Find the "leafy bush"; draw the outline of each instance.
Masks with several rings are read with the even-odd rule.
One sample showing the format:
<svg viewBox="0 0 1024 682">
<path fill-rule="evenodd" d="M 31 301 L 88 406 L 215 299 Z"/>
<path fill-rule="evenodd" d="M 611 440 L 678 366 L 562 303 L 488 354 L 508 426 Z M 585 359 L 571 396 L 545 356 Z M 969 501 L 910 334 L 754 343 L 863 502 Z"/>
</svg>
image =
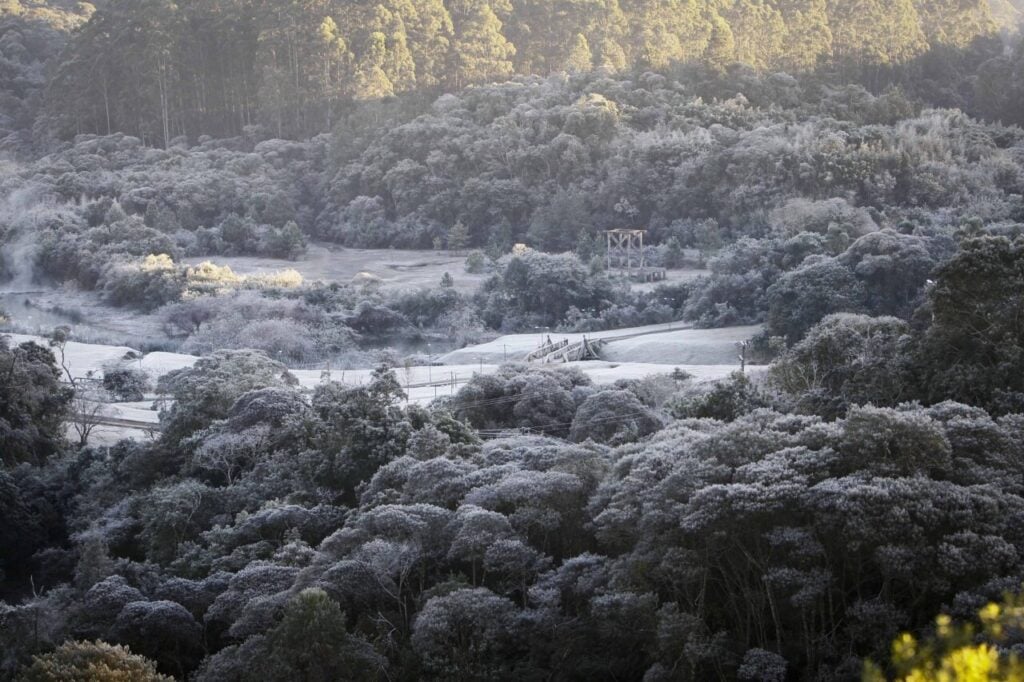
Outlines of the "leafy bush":
<svg viewBox="0 0 1024 682">
<path fill-rule="evenodd" d="M 132 654 L 127 647 L 97 642 L 67 642 L 50 653 L 35 657 L 32 663 L 19 678 L 19 682 L 115 682 L 128 679 L 140 682 L 170 682 L 174 678 L 157 673 L 156 666 L 153 662 L 141 656 Z"/>
<path fill-rule="evenodd" d="M 486 257 L 481 251 L 475 250 L 468 255 L 465 262 L 465 268 L 466 272 L 474 274 L 479 274 L 485 271 L 486 265 Z"/>
<path fill-rule="evenodd" d="M 678 419 L 700 419 L 707 418 L 725 421 L 732 421 L 755 410 L 769 406 L 769 402 L 757 389 L 745 373 L 735 372 L 726 380 L 716 382 L 709 386 L 697 386 L 687 389 L 671 403 L 670 408 L 673 415 Z"/>
<path fill-rule="evenodd" d="M 151 383 L 147 374 L 142 370 L 133 367 L 112 365 L 104 367 L 102 384 L 104 389 L 121 401 L 128 402 L 140 401 L 144 399 L 144 394 L 150 390 Z"/>
</svg>

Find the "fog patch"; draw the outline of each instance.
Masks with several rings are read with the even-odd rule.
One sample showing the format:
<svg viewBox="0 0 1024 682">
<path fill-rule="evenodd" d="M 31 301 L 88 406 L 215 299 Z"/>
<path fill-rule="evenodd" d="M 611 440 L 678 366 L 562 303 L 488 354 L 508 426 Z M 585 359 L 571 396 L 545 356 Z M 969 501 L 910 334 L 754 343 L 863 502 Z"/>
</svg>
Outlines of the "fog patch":
<svg viewBox="0 0 1024 682">
<path fill-rule="evenodd" d="M 28 186 L 16 189 L 0 199 L 0 292 L 24 292 L 32 290 L 36 282 L 35 265 L 39 248 L 39 235 L 52 225 L 78 222 L 78 215 L 72 206 L 58 203 L 44 188 Z"/>
</svg>

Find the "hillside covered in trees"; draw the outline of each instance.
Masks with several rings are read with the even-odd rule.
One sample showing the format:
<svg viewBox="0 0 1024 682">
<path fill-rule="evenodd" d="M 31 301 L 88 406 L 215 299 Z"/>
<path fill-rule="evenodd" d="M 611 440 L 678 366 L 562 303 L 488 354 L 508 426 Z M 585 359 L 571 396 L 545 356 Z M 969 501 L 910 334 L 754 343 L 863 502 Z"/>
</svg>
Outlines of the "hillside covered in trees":
<svg viewBox="0 0 1024 682">
<path fill-rule="evenodd" d="M 195 365 L 149 378 L 134 351 L 86 382 L 74 378 L 64 358 L 67 328 L 35 343 L 0 336 L 0 680 L 287 681 L 381 680 L 932 681 L 1017 679 L 1024 632 L 1024 384 L 1024 48 L 1014 30 L 1021 2 L 968 0 L 107 0 L 94 3 L 0 0 L 0 286 L 94 298 L 106 311 L 158 321 L 167 335 L 150 349 L 195 353 Z M 701 327 L 762 324 L 765 331 L 742 350 L 768 366 L 707 384 L 667 364 L 663 374 L 599 385 L 581 370 L 510 362 L 425 405 L 410 401 L 400 378 L 415 359 L 394 347 L 432 334 L 456 343 L 501 332 L 584 332 L 682 321 Z M 311 249 L 447 250 L 466 262 L 431 287 L 399 290 L 368 281 L 306 281 L 295 271 L 241 275 L 216 261 L 244 257 L 296 267 Z M 159 408 L 159 433 L 104 446 L 75 431 L 98 389 Z M 605 271 L 601 231 L 626 225 L 647 230 L 647 262 L 700 275 L 659 286 L 635 287 Z M 299 386 L 298 366 L 325 368 L 316 389 Z M 345 383 L 344 368 L 376 367 L 368 384 Z"/>
<path fill-rule="evenodd" d="M 0 481 L 2 584 L 0 607 L 0 675 L 26 680 L 61 680 L 100 666 L 141 679 L 251 680 L 584 679 L 705 680 L 859 679 L 866 656 L 884 668 L 892 638 L 903 628 L 926 634 L 935 615 L 966 620 L 1024 580 L 1024 422 L 1021 238 L 968 236 L 943 268 L 913 330 L 896 318 L 846 314 L 827 317 L 776 363 L 762 389 L 740 374 L 714 388 L 688 384 L 686 376 L 666 376 L 596 388 L 581 372 L 511 365 L 473 380 L 451 399 L 426 407 L 404 406 L 396 374 L 382 368 L 367 386 L 328 381 L 306 396 L 283 365 L 254 350 L 220 351 L 163 378 L 159 389 L 174 400 L 162 415 L 163 434 L 155 441 L 69 449 L 61 421 L 72 397 L 60 378 L 51 348 L 1 343 L 0 435 L 5 445 Z M 481 441 L 483 428 L 529 431 Z M 1019 641 L 1019 629 L 990 635 L 1006 647 Z M 927 651 L 903 655 L 927 665 Z"/>
<path fill-rule="evenodd" d="M 156 0 L 69 4 L 8 0 L 0 12 L 0 31 L 8 73 L 10 96 L 17 97 L 38 85 L 46 63 L 45 131 L 63 137 L 81 133 L 127 133 L 157 147 L 181 136 L 235 136 L 251 125 L 263 125 L 277 137 L 302 137 L 329 130 L 360 109 L 355 104 L 405 93 L 436 94 L 516 75 L 584 72 L 594 68 L 617 72 L 632 68 L 661 69 L 675 63 L 699 63 L 718 69 L 738 62 L 759 70 L 801 72 L 822 69 L 881 85 L 893 69 L 936 51 L 972 49 L 1016 21 L 1016 11 L 1008 2 L 983 0 L 842 0 L 468 0 L 306 1 L 214 0 L 199 2 Z M 52 32 L 78 27 L 58 54 Z"/>
<path fill-rule="evenodd" d="M 979 230 L 1013 236 L 1024 218 L 1024 142 L 1020 128 L 974 119 L 955 109 L 927 109 L 920 99 L 894 89 L 875 96 L 860 85 L 824 85 L 811 76 L 761 75 L 741 68 L 715 76 L 698 69 L 663 73 L 531 77 L 440 96 L 426 112 L 406 121 L 363 122 L 302 142 L 244 136 L 154 150 L 130 135 L 83 136 L 38 160 L 9 166 L 0 173 L 0 184 L 8 198 L 2 235 L 9 248 L 0 270 L 8 279 L 32 275 L 37 281 L 99 291 L 112 304 L 154 310 L 206 294 L 241 284 L 229 271 L 185 271 L 184 259 L 236 255 L 300 258 L 309 239 L 357 247 L 478 249 L 476 264 L 499 277 L 473 297 L 451 291 L 433 303 L 370 298 L 408 320 L 434 321 L 470 313 L 490 328 L 516 332 L 540 325 L 589 328 L 659 322 L 681 317 L 704 326 L 769 322 L 769 334 L 795 342 L 825 314 L 859 312 L 910 318 L 934 267 L 953 255 L 958 234 Z M 647 229 L 651 262 L 678 265 L 687 248 L 701 253 L 711 272 L 700 280 L 652 294 L 629 295 L 613 287 L 591 263 L 602 254 L 601 231 L 624 223 Z M 333 314 L 356 315 L 359 293 L 310 295 L 292 291 Z M 515 243 L 527 243 L 539 253 L 529 258 L 509 258 Z M 544 282 L 560 282 L 544 300 L 529 293 Z M 544 252 L 573 252 L 565 258 L 544 258 Z"/>
</svg>

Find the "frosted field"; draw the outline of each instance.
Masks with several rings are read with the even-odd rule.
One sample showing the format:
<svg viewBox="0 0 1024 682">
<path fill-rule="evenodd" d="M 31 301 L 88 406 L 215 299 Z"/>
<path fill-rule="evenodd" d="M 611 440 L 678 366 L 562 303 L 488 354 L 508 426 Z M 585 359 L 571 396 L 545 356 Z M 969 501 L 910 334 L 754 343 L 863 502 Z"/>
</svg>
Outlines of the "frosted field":
<svg viewBox="0 0 1024 682">
<path fill-rule="evenodd" d="M 483 362 L 432 366 L 397 367 L 394 371 L 401 385 L 408 388 L 411 400 L 418 402 L 427 402 L 437 396 L 450 395 L 452 383 L 457 388 L 477 374 L 491 374 L 498 370 L 500 363 Z M 579 367 L 597 383 L 612 383 L 620 379 L 634 379 L 657 374 L 669 373 L 678 367 L 692 374 L 699 380 L 713 380 L 721 378 L 738 369 L 738 362 L 715 364 L 677 364 L 601 361 L 590 361 L 555 366 Z M 101 373 L 104 364 L 121 361 L 132 349 L 124 347 L 68 342 L 65 352 L 71 374 L 77 378 L 86 376 L 88 372 Z M 155 381 L 171 371 L 192 366 L 199 358 L 189 355 L 159 352 L 146 355 L 140 360 L 133 361 L 133 365 L 142 368 Z M 334 370 L 329 373 L 332 380 L 354 385 L 364 385 L 372 379 L 373 369 L 354 370 Z M 125 419 L 148 421 L 139 414 L 148 412 L 149 403 L 119 403 L 110 415 Z M 303 388 L 314 388 L 323 381 L 324 369 L 302 370 L 292 369 L 292 373 Z M 8 334 L 12 344 L 32 341 L 45 346 L 47 342 L 43 337 Z"/>
<path fill-rule="evenodd" d="M 303 257 L 295 261 L 258 257 L 238 257 L 216 256 L 185 259 L 182 263 L 195 265 L 208 260 L 220 266 L 227 266 L 240 275 L 271 275 L 290 268 L 298 271 L 307 282 L 368 284 L 374 282 L 385 289 L 410 290 L 436 287 L 446 272 L 452 276 L 455 288 L 465 294 L 473 293 L 491 273 L 473 274 L 465 272 L 466 254 L 452 255 L 445 251 L 421 250 L 351 249 L 328 243 L 312 243 Z M 44 334 L 61 324 L 73 327 L 77 338 L 98 343 L 129 344 L 143 345 L 168 338 L 161 315 L 114 307 L 104 303 L 100 294 L 66 287 L 40 288 L 27 286 L 23 289 L 0 291 L 0 306 L 12 319 L 14 328 L 29 334 Z M 632 289 L 649 291 L 660 285 L 686 282 L 707 274 L 706 270 L 688 268 L 667 271 L 667 280 L 654 283 L 632 283 Z M 492 353 L 490 361 L 501 362 L 502 357 Z M 652 362 L 669 361 L 653 356 Z"/>
<path fill-rule="evenodd" d="M 116 346 L 82 343 L 71 341 L 65 347 L 66 360 L 71 374 L 76 378 L 85 377 L 91 371 L 96 374 L 101 374 L 104 364 L 123 361 L 128 354 L 137 354 L 134 349 L 124 346 Z M 154 379 L 176 369 L 192 366 L 198 358 L 193 356 L 163 352 L 147 354 L 140 360 L 133 360 L 131 365 L 145 371 Z M 44 347 L 48 345 L 47 338 L 17 334 L 2 334 L 10 339 L 13 346 L 23 342 L 32 341 Z"/>
<path fill-rule="evenodd" d="M 0 292 L 0 305 L 10 316 L 17 329 L 27 333 L 44 334 L 61 325 L 72 326 L 79 338 L 111 342 L 132 343 L 144 339 L 162 339 L 166 337 L 162 321 L 158 315 L 118 308 L 105 304 L 98 293 L 58 287 L 38 290 L 14 292 L 10 291 Z M 63 311 L 73 311 L 79 315 L 79 319 L 70 318 Z"/>
<path fill-rule="evenodd" d="M 186 259 L 185 263 L 195 265 L 207 260 L 222 266 L 228 266 L 238 275 L 269 275 L 285 269 L 295 269 L 308 281 L 335 282 L 345 284 L 361 281 L 362 272 L 380 280 L 381 285 L 390 288 L 424 288 L 438 285 L 444 273 L 448 272 L 454 280 L 455 288 L 466 293 L 472 293 L 488 274 L 470 274 L 465 271 L 466 254 L 453 255 L 446 252 L 429 250 L 349 249 L 334 244 L 310 243 L 303 258 L 293 261 L 253 257 L 225 257 L 221 256 Z"/>
<path fill-rule="evenodd" d="M 601 352 L 604 359 L 614 362 L 680 366 L 685 365 L 731 365 L 739 367 L 737 343 L 751 339 L 762 331 L 762 326 L 733 327 L 718 329 L 695 329 L 683 323 L 664 324 L 583 334 L 543 333 L 507 335 L 486 343 L 457 350 L 442 356 L 440 360 L 447 364 L 472 362 L 497 363 L 524 359 L 549 338 L 556 342 L 566 339 L 573 344 L 585 338 L 607 340 Z"/>
<path fill-rule="evenodd" d="M 760 326 L 748 326 L 717 329 L 688 329 L 610 341 L 602 350 L 603 357 L 610 361 L 627 361 L 678 365 L 739 365 L 737 343 L 751 339 L 764 329 Z"/>
<path fill-rule="evenodd" d="M 609 385 L 621 379 L 641 379 L 649 376 L 669 373 L 678 368 L 690 374 L 698 383 L 722 379 L 738 369 L 733 341 L 748 338 L 759 330 L 755 327 L 711 330 L 672 329 L 669 324 L 606 332 L 587 336 L 609 338 L 631 337 L 611 342 L 605 348 L 607 354 L 640 355 L 643 348 L 647 354 L 672 355 L 672 344 L 689 344 L 695 362 L 679 363 L 623 361 L 608 360 L 552 365 L 578 367 L 598 385 Z M 536 347 L 540 337 L 536 334 L 504 337 L 488 344 L 464 349 L 445 358 L 461 353 L 464 359 L 477 359 L 476 363 L 464 362 L 434 366 L 399 367 L 394 370 L 411 403 L 426 404 L 437 398 L 452 395 L 476 374 L 492 374 L 500 368 L 502 347 L 512 346 L 524 356 Z M 127 347 L 69 342 L 65 350 L 67 362 L 73 377 L 85 377 L 90 371 L 100 375 L 105 364 L 122 361 L 133 349 Z M 131 362 L 147 372 L 153 381 L 172 371 L 192 366 L 198 359 L 194 356 L 156 351 Z M 138 402 L 109 404 L 103 409 L 103 419 L 158 425 L 158 416 L 153 400 Z M 89 442 L 99 445 L 111 444 L 123 438 L 149 438 L 152 434 L 148 428 L 104 424 L 95 429 Z M 371 381 L 373 369 L 330 371 L 330 379 L 352 385 L 363 385 Z M 324 369 L 310 370 L 291 370 L 303 388 L 313 389 L 324 380 Z M 14 334 L 6 334 L 13 346 L 30 340 L 45 346 L 47 342 L 43 337 Z M 760 375 L 764 367 L 747 367 L 752 374 Z M 711 357 L 722 358 L 722 362 L 704 362 Z"/>
<path fill-rule="evenodd" d="M 184 259 L 185 264 L 195 265 L 208 260 L 220 266 L 228 266 L 239 275 L 270 275 L 286 269 L 293 269 L 300 273 L 306 281 L 336 282 L 342 284 L 365 282 L 364 274 L 378 280 L 383 287 L 397 289 L 413 289 L 436 286 L 446 272 L 453 276 L 455 288 L 463 293 L 473 293 L 481 283 L 489 277 L 490 273 L 470 274 L 465 271 L 466 251 L 454 256 L 446 251 L 422 250 L 354 249 L 324 242 L 315 242 L 308 245 L 306 255 L 294 261 L 255 257 L 231 257 L 221 256 Z M 687 282 L 708 274 L 708 270 L 691 268 L 667 270 L 667 279 L 660 282 L 631 284 L 635 290 L 649 291 L 661 285 Z"/>
</svg>

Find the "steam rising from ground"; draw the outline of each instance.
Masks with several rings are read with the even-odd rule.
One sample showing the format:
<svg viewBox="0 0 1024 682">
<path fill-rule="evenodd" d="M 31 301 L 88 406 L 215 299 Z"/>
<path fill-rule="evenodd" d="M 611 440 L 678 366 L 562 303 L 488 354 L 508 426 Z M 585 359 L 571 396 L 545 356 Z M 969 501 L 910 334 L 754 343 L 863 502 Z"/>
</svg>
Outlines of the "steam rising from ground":
<svg viewBox="0 0 1024 682">
<path fill-rule="evenodd" d="M 76 220 L 72 206 L 58 203 L 43 187 L 30 185 L 11 190 L 0 198 L 0 291 L 11 292 L 22 292 L 32 288 L 34 281 L 34 265 L 39 244 L 39 236 L 47 226 L 56 222 L 68 222 Z M 0 185 L 14 174 L 13 164 L 0 166 Z"/>
</svg>

